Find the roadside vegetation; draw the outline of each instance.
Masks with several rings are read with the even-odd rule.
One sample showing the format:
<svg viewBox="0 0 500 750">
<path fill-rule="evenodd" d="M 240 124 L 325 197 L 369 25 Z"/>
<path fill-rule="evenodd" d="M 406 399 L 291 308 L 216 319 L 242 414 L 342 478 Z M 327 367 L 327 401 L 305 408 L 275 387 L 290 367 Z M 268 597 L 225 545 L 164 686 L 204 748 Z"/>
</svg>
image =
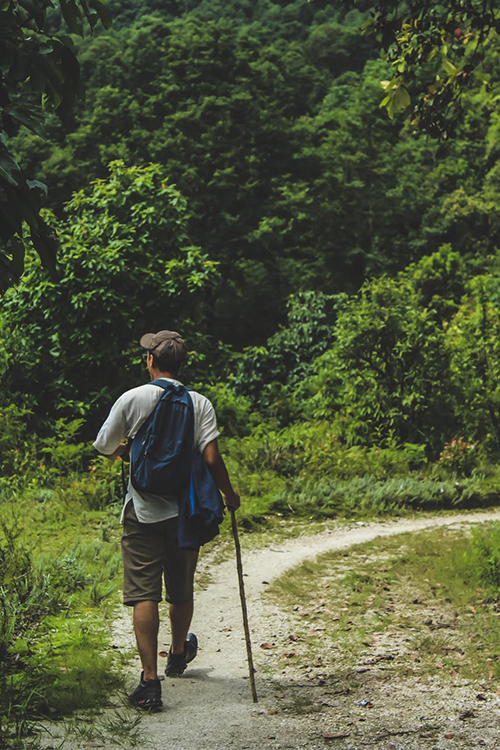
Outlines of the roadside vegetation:
<svg viewBox="0 0 500 750">
<path fill-rule="evenodd" d="M 111 647 L 110 624 L 117 593 L 118 574 L 121 562 L 118 533 L 118 505 L 115 501 L 115 486 L 105 465 L 97 461 L 84 474 L 82 459 L 87 452 L 81 444 L 69 442 L 77 425 L 59 425 L 61 440 L 34 441 L 31 435 L 27 440 L 23 422 L 13 419 L 11 408 L 2 414 L 2 475 L 0 482 L 0 743 L 4 747 L 38 746 L 38 723 L 45 719 L 45 731 L 50 731 L 48 721 L 70 715 L 75 711 L 108 705 L 110 695 L 120 688 L 122 657 Z"/>
</svg>

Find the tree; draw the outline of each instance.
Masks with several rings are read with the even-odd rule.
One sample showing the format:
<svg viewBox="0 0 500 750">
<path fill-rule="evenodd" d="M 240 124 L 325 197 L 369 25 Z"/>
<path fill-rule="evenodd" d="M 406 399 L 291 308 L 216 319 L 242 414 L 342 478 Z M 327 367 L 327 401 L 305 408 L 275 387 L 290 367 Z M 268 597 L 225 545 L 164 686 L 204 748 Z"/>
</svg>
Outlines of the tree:
<svg viewBox="0 0 500 750">
<path fill-rule="evenodd" d="M 186 229 L 186 202 L 175 187 L 168 182 L 159 166 L 129 167 L 118 161 L 111 164 L 109 178 L 94 182 L 90 189 L 77 192 L 66 207 L 66 219 L 53 221 L 60 238 L 57 266 L 58 278 L 56 283 L 32 252 L 28 255 L 26 272 L 16 286 L 6 292 L 0 310 L 5 327 L 9 366 L 3 377 L 2 391 L 23 404 L 29 392 L 29 405 L 39 418 L 84 415 L 91 409 L 96 424 L 114 397 L 141 378 L 139 340 L 141 333 L 163 329 L 179 330 L 192 342 L 200 339 L 205 330 L 205 294 L 217 276 L 215 264 L 190 242 Z"/>
<path fill-rule="evenodd" d="M 500 452 L 500 315 L 499 278 L 497 274 L 484 274 L 471 279 L 461 305 L 446 331 L 447 345 L 451 355 L 452 378 L 456 386 L 456 411 L 460 418 L 461 434 L 466 440 L 476 444 L 480 443 L 485 450 L 497 459 Z"/>
<path fill-rule="evenodd" d="M 400 110 L 412 125 L 420 127 L 431 135 L 447 138 L 453 133 L 462 116 L 464 93 L 480 69 L 491 37 L 500 31 L 500 9 L 497 0 L 450 0 L 436 3 L 432 0 L 376 0 L 370 3 L 370 17 L 365 23 L 366 30 L 375 33 L 393 67 L 393 78 L 382 83 L 386 93 L 382 103 L 391 118 Z M 359 0 L 350 0 L 350 6 L 367 5 Z M 332 0 L 335 5 L 347 5 L 343 0 Z"/>
<path fill-rule="evenodd" d="M 422 305 L 418 294 L 409 280 L 382 277 L 365 283 L 357 296 L 352 297 L 339 315 L 334 332 L 335 340 L 333 346 L 313 364 L 317 373 L 302 390 L 309 389 L 311 397 L 304 410 L 317 418 L 333 418 L 340 437 L 347 443 L 371 445 L 414 443 L 424 444 L 434 453 L 441 448 L 448 430 L 453 429 L 454 417 L 451 394 L 449 354 L 446 349 L 443 330 L 430 310 Z"/>
<path fill-rule="evenodd" d="M 71 36 L 47 32 L 48 11 L 55 7 L 59 8 L 70 32 L 82 36 L 86 25 L 92 30 L 100 19 L 106 25 L 110 22 L 105 0 L 12 0 L 1 0 L 0 5 L 0 292 L 22 273 L 24 266 L 24 232 L 27 224 L 33 245 L 45 266 L 52 267 L 54 263 L 56 244 L 54 233 L 39 214 L 46 187 L 41 181 L 28 179 L 9 149 L 7 140 L 23 125 L 38 135 L 43 135 L 46 110 L 66 109 L 72 105 L 76 97 L 81 97 L 83 90 L 80 78 L 80 72 Z"/>
</svg>

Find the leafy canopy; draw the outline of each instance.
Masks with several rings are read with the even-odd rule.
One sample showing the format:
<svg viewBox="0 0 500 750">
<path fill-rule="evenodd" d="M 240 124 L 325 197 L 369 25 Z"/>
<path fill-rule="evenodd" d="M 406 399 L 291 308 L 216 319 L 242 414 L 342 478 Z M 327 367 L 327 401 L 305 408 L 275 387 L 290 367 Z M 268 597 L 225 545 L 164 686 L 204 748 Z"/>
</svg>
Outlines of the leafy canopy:
<svg viewBox="0 0 500 750">
<path fill-rule="evenodd" d="M 101 410 L 107 409 L 112 398 L 144 378 L 145 373 L 139 369 L 140 351 L 137 341 L 144 332 L 165 329 L 179 330 L 191 340 L 203 332 L 205 294 L 217 277 L 215 265 L 198 247 L 192 245 L 186 231 L 186 203 L 176 188 L 168 182 L 159 166 L 128 167 L 119 161 L 110 164 L 110 176 L 77 193 L 66 207 L 66 219 L 54 222 L 59 234 L 60 245 L 55 280 L 33 254 L 29 255 L 25 274 L 16 286 L 7 291 L 1 307 L 2 318 L 8 331 L 7 342 L 11 366 L 4 376 L 3 392 L 22 400 L 24 393 L 30 393 L 30 406 L 38 417 L 85 415 L 97 401 Z M 94 411 L 96 423 L 104 414 Z"/>
<path fill-rule="evenodd" d="M 449 0 L 445 2 L 430 0 L 377 0 L 371 3 L 370 17 L 365 23 L 366 30 L 373 32 L 384 49 L 393 69 L 393 79 L 382 82 L 386 93 L 382 103 L 391 118 L 400 110 L 413 126 L 418 126 L 433 136 L 450 137 L 462 117 L 463 93 L 480 69 L 491 37 L 500 31 L 500 7 L 497 0 Z M 351 6 L 366 5 L 358 0 L 349 0 Z M 343 0 L 332 0 L 335 6 L 346 5 Z"/>
</svg>

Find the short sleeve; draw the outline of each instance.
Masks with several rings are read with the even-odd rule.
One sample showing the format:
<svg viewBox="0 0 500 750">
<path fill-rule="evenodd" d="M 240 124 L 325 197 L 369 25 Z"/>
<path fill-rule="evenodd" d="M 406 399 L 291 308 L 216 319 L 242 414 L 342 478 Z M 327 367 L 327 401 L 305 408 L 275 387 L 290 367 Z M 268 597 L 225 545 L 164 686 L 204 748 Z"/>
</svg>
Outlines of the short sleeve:
<svg viewBox="0 0 500 750">
<path fill-rule="evenodd" d="M 200 410 L 198 423 L 196 426 L 195 439 L 196 447 L 201 454 L 207 445 L 212 441 L 218 438 L 219 434 L 220 434 L 217 428 L 217 421 L 214 407 L 208 399 L 204 399 L 202 407 Z"/>
<path fill-rule="evenodd" d="M 93 445 L 96 450 L 105 455 L 111 455 L 118 447 L 128 435 L 127 421 L 125 415 L 123 399 L 121 396 L 113 406 L 106 420 L 102 426 Z"/>
</svg>

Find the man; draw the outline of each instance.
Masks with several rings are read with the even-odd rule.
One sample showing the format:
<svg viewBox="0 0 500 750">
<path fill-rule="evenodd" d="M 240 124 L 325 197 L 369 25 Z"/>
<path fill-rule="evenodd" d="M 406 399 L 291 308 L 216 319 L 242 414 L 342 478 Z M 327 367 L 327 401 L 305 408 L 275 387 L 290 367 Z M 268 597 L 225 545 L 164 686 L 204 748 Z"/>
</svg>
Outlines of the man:
<svg viewBox="0 0 500 750">
<path fill-rule="evenodd" d="M 171 626 L 171 644 L 165 673 L 170 677 L 180 676 L 197 653 L 197 639 L 194 633 L 188 633 L 193 613 L 193 581 L 198 551 L 178 549 L 177 538 L 178 498 L 166 494 L 161 496 L 137 491 L 129 480 L 121 520 L 123 524 L 122 553 L 124 568 L 123 596 L 125 605 L 133 606 L 134 629 L 143 670 L 139 684 L 130 696 L 130 701 L 141 708 L 149 709 L 161 706 L 161 686 L 157 670 L 158 635 L 159 623 L 158 602 L 162 600 L 162 580 L 164 576 Z M 164 390 L 159 385 L 147 384 L 128 390 L 115 402 L 93 445 L 98 451 L 112 459 L 121 457 L 127 449 L 126 438 L 132 439 L 154 409 Z M 217 442 L 218 434 L 215 411 L 209 400 L 195 391 L 190 391 L 194 413 L 194 449 L 199 451 L 224 496 L 226 507 L 233 512 L 240 506 L 240 498 L 233 488 Z M 181 385 L 178 377 L 180 368 L 187 355 L 186 344 L 177 332 L 164 330 L 155 334 L 149 333 L 141 337 L 140 344 L 147 352 L 144 356 L 152 380 L 163 379 Z"/>
</svg>

